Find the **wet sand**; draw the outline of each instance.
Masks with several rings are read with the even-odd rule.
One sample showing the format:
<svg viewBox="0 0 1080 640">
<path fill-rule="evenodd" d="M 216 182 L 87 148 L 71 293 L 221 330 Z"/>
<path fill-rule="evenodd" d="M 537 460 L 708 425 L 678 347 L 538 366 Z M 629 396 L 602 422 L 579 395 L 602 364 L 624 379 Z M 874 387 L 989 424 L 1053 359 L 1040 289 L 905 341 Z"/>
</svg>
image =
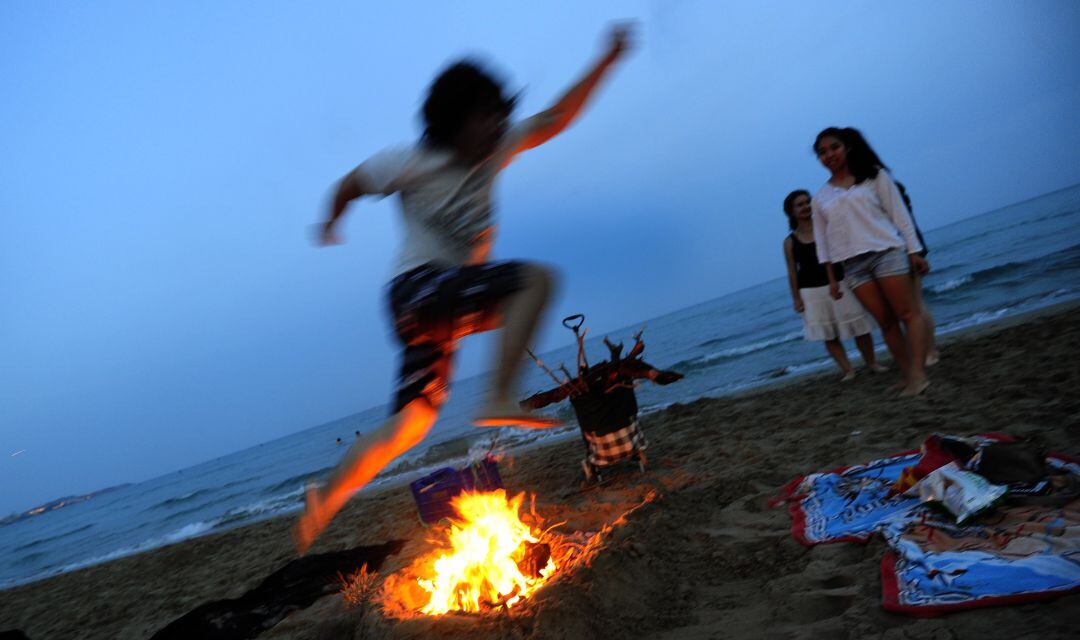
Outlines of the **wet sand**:
<svg viewBox="0 0 1080 640">
<path fill-rule="evenodd" d="M 590 565 L 558 578 L 510 614 L 391 620 L 376 607 L 347 608 L 336 592 L 288 616 L 259 639 L 400 638 L 957 638 L 1074 638 L 1080 595 L 1042 603 L 967 611 L 925 620 L 881 611 L 879 565 L 884 543 L 824 545 L 808 549 L 791 539 L 787 510 L 767 507 L 782 484 L 804 473 L 860 462 L 918 446 L 930 432 L 966 434 L 994 431 L 1033 436 L 1051 448 L 1077 456 L 1080 446 L 1080 306 L 1071 304 L 1010 320 L 945 340 L 942 362 L 931 370 L 933 385 L 923 397 L 899 400 L 890 389 L 896 374 L 861 375 L 851 384 L 840 383 L 833 371 L 790 380 L 737 396 L 680 404 L 641 419 L 649 442 L 650 469 L 644 476 L 629 466 L 602 486 L 582 491 L 578 481 L 582 444 L 575 439 L 514 455 L 500 465 L 509 490 L 536 492 L 536 510 L 550 523 L 566 520 L 560 531 L 597 531 L 651 495 L 655 495 L 612 530 Z M 294 557 L 288 534 L 292 519 L 281 517 L 0 592 L 0 630 L 19 628 L 31 639 L 142 639 L 206 601 L 238 597 Z M 400 569 L 429 547 L 406 489 L 386 488 L 354 499 L 313 548 L 316 553 L 407 538 L 408 543 L 381 568 L 384 574 Z"/>
</svg>

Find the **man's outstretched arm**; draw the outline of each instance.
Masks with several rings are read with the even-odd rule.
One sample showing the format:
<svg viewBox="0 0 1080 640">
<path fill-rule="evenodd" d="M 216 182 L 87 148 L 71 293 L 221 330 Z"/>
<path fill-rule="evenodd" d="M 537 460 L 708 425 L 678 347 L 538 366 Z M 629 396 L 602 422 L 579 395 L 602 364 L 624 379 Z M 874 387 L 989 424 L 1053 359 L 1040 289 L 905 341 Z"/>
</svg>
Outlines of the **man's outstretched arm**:
<svg viewBox="0 0 1080 640">
<path fill-rule="evenodd" d="M 602 79 L 613 64 L 620 59 L 630 46 L 630 29 L 628 25 L 617 25 L 611 29 L 607 50 L 603 56 L 582 79 L 570 88 L 551 108 L 535 116 L 539 125 L 523 139 L 521 144 L 515 151 L 522 151 L 536 147 L 562 132 L 570 123 L 574 121 Z"/>
<path fill-rule="evenodd" d="M 335 226 L 344 213 L 351 202 L 365 195 L 364 191 L 357 185 L 356 181 L 351 174 L 343 178 L 336 188 L 328 217 L 322 224 L 319 232 L 318 243 L 323 246 L 341 244 L 342 240 L 335 232 Z"/>
</svg>

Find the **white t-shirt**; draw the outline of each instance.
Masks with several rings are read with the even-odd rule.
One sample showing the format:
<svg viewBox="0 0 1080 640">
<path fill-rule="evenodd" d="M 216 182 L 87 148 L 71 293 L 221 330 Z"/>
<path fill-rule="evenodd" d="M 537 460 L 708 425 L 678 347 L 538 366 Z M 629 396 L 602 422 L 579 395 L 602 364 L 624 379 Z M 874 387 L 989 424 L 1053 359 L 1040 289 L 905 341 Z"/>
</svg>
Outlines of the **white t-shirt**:
<svg viewBox="0 0 1080 640">
<path fill-rule="evenodd" d="M 486 160 L 475 166 L 466 166 L 457 161 L 452 152 L 427 146 L 421 142 L 410 146 L 386 149 L 356 167 L 348 176 L 364 194 L 399 195 L 405 227 L 405 239 L 398 252 L 394 268 L 395 276 L 430 262 L 443 266 L 456 266 L 468 263 L 482 235 L 490 232 L 495 223 L 492 199 L 494 179 L 520 149 L 524 138 L 540 126 L 542 116 L 536 116 L 511 127 L 503 137 L 494 153 Z"/>
<path fill-rule="evenodd" d="M 817 256 L 820 262 L 839 262 L 867 252 L 877 252 L 905 246 L 908 253 L 917 253 L 923 248 L 917 237 L 912 218 L 894 182 L 885 170 L 880 170 L 876 178 L 864 181 L 846 189 L 826 183 L 811 199 Z"/>
</svg>

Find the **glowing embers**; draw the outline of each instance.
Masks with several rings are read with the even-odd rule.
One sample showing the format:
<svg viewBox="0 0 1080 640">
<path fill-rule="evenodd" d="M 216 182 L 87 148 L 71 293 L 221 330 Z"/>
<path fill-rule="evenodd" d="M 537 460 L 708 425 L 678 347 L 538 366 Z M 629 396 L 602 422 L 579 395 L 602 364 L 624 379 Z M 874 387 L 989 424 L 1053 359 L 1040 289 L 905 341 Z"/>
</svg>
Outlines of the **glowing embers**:
<svg viewBox="0 0 1080 640">
<path fill-rule="evenodd" d="M 446 532 L 445 548 L 433 551 L 415 564 L 417 576 L 416 583 L 429 597 L 419 612 L 436 615 L 455 611 L 478 612 L 500 607 L 510 608 L 529 596 L 549 579 L 558 568 L 549 544 L 540 540 L 543 532 L 533 530 L 519 518 L 523 494 L 509 500 L 504 490 L 489 493 L 461 493 L 451 502 L 458 516 Z"/>
</svg>

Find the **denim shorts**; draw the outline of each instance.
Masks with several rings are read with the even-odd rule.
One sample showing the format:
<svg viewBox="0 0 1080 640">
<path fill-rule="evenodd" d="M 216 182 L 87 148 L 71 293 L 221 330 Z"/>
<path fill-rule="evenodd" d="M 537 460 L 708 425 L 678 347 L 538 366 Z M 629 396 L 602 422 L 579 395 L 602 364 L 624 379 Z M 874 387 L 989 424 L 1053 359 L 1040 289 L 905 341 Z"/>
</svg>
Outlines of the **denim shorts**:
<svg viewBox="0 0 1080 640">
<path fill-rule="evenodd" d="M 904 248 L 896 247 L 884 251 L 864 253 L 843 261 L 845 280 L 852 290 L 875 279 L 893 276 L 904 275 L 910 273 L 910 264 L 908 255 Z"/>
</svg>

